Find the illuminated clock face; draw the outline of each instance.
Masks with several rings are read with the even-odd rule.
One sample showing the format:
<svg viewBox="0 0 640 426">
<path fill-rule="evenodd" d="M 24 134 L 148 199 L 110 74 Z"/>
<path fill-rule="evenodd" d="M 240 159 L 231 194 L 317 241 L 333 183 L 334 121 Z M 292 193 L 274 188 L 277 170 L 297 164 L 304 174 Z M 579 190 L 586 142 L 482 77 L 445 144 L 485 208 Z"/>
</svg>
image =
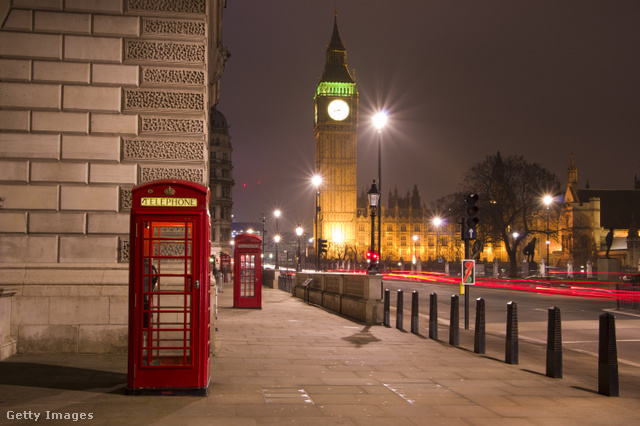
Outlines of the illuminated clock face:
<svg viewBox="0 0 640 426">
<path fill-rule="evenodd" d="M 333 120 L 340 121 L 344 120 L 349 114 L 349 106 L 345 101 L 341 100 L 334 100 L 328 104 L 328 111 L 329 115 Z"/>
</svg>

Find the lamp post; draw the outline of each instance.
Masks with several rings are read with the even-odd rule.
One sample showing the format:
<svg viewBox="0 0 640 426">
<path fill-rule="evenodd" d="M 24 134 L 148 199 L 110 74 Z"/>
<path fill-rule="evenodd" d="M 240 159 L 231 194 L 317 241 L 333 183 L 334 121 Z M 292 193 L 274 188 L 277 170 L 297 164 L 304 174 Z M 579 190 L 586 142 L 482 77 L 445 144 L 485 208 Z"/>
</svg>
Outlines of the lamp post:
<svg viewBox="0 0 640 426">
<path fill-rule="evenodd" d="M 264 214 L 264 212 L 261 216 L 262 220 L 262 236 L 261 234 L 262 242 L 262 251 L 261 255 L 262 263 L 262 267 L 264 270 L 264 263 L 265 243 L 266 239 L 265 232 L 265 224 L 266 218 Z"/>
<path fill-rule="evenodd" d="M 300 240 L 303 233 L 303 229 L 300 221 L 298 221 L 298 225 L 296 229 L 296 234 L 298 238 L 297 262 L 297 266 L 296 270 L 299 271 L 301 270 L 301 264 L 300 259 L 301 255 Z"/>
<path fill-rule="evenodd" d="M 416 248 L 418 239 L 418 235 L 413 235 L 412 240 L 413 238 L 414 243 L 413 252 L 413 265 L 415 266 L 417 262 L 416 255 Z"/>
<path fill-rule="evenodd" d="M 435 252 L 437 262 L 439 259 L 439 254 L 440 226 L 442 224 L 442 220 L 440 217 L 436 217 L 431 220 L 433 224 L 436 228 L 436 254 Z"/>
<path fill-rule="evenodd" d="M 274 238 L 275 243 L 276 247 L 275 254 L 275 269 L 278 269 L 278 244 L 280 240 L 280 235 L 275 235 Z"/>
<path fill-rule="evenodd" d="M 543 197 L 543 201 L 546 206 L 547 213 L 546 216 L 546 261 L 544 275 L 546 276 L 548 275 L 549 261 L 550 241 L 549 236 L 550 232 L 549 227 L 549 213 L 550 205 L 553 201 L 553 196 L 547 195 Z"/>
<path fill-rule="evenodd" d="M 385 125 L 387 121 L 387 116 L 385 112 L 381 111 L 373 117 L 374 126 L 378 129 L 378 133 L 378 192 L 380 195 L 382 190 L 381 181 L 381 150 L 382 134 L 382 130 Z M 378 205 L 378 243 L 379 253 L 381 256 L 381 218 L 382 214 L 381 209 L 381 202 Z"/>
<path fill-rule="evenodd" d="M 274 211 L 274 214 L 276 222 L 276 228 L 275 233 L 274 240 L 276 243 L 275 269 L 276 268 L 277 270 L 278 266 L 278 242 L 280 241 L 279 226 L 279 222 L 278 220 L 281 214 L 281 211 L 277 209 L 277 210 Z"/>
<path fill-rule="evenodd" d="M 318 216 L 320 211 L 319 200 L 319 187 L 322 182 L 322 178 L 318 175 L 313 175 L 312 182 L 315 187 L 315 232 L 314 239 L 316 259 L 316 271 L 319 271 L 319 248 L 318 241 L 319 237 L 318 232 Z"/>
<path fill-rule="evenodd" d="M 376 185 L 375 179 L 374 179 L 371 187 L 367 194 L 370 209 L 371 221 L 371 249 L 374 254 L 376 252 L 375 247 L 375 220 L 376 210 L 378 209 L 380 194 Z M 368 268 L 368 274 L 376 274 L 378 271 L 378 263 L 372 259 L 370 264 Z"/>
</svg>

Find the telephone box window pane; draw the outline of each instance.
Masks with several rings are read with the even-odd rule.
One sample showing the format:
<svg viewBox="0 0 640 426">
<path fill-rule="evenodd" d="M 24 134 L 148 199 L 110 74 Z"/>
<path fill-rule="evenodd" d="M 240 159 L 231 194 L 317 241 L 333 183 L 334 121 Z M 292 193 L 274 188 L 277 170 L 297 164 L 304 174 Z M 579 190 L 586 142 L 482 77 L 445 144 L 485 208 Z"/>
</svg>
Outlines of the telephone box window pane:
<svg viewBox="0 0 640 426">
<path fill-rule="evenodd" d="M 193 222 L 145 222 L 145 228 L 151 228 L 152 232 L 145 232 L 143 238 L 143 247 L 147 248 L 144 255 L 143 276 L 146 285 L 143 290 L 144 305 L 143 310 L 142 365 L 152 367 L 159 366 L 188 366 L 192 364 L 191 349 L 193 342 L 192 296 L 194 279 L 193 274 L 194 267 L 192 231 Z"/>
<path fill-rule="evenodd" d="M 240 278 L 240 297 L 255 297 L 255 279 L 256 275 L 255 266 L 255 254 L 244 254 L 240 256 L 241 265 L 240 270 L 241 275 Z"/>
</svg>

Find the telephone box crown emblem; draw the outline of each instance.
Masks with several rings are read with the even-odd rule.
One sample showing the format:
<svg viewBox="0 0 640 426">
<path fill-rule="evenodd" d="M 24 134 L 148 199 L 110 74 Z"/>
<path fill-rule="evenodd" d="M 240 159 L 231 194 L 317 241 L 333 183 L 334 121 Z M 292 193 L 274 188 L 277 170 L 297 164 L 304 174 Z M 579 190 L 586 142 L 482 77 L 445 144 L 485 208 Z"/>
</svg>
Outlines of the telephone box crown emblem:
<svg viewBox="0 0 640 426">
<path fill-rule="evenodd" d="M 168 196 L 172 196 L 175 195 L 175 189 L 169 186 L 164 190 L 164 194 Z"/>
</svg>

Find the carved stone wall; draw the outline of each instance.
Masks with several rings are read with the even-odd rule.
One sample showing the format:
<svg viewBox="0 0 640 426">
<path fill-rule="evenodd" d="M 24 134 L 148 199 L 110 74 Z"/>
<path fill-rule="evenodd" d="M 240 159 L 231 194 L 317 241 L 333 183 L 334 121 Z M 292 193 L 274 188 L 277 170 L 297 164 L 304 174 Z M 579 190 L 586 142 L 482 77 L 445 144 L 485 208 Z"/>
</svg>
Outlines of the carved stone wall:
<svg viewBox="0 0 640 426">
<path fill-rule="evenodd" d="M 195 70 L 170 68 L 142 67 L 141 74 L 141 85 L 170 85 L 193 86 L 203 86 L 205 83 L 205 72 L 201 70 Z"/>
<path fill-rule="evenodd" d="M 149 117 L 142 117 L 141 122 L 141 129 L 142 133 L 188 133 L 192 134 L 197 133 L 202 134 L 205 130 L 205 124 L 204 119 L 189 119 L 171 118 Z"/>
<path fill-rule="evenodd" d="M 204 175 L 203 170 L 194 168 L 174 168 L 152 167 L 140 167 L 140 183 L 143 183 L 163 179 L 181 179 L 198 183 L 204 184 Z"/>
<path fill-rule="evenodd" d="M 133 89 L 126 89 L 124 92 L 124 106 L 125 110 L 169 110 L 192 111 L 204 111 L 205 101 L 204 93 L 192 92 L 185 92 Z"/>
<path fill-rule="evenodd" d="M 140 160 L 154 160 L 195 161 L 204 159 L 205 146 L 203 141 L 177 141 L 141 139 L 142 140 L 126 139 L 123 142 L 123 159 Z"/>
<path fill-rule="evenodd" d="M 204 22 L 185 21 L 168 19 L 143 18 L 142 23 L 142 35 L 169 36 L 205 37 L 206 33 L 206 28 Z"/>
<path fill-rule="evenodd" d="M 162 12 L 171 12 L 197 14 L 204 14 L 206 11 L 206 0 L 136 0 L 127 0 L 127 9 L 131 11 Z"/>
<path fill-rule="evenodd" d="M 167 62 L 190 63 L 204 64 L 205 56 L 205 43 L 199 43 L 175 42 L 159 41 L 125 40 L 125 62 L 139 62 L 143 61 L 150 62 Z"/>
</svg>

